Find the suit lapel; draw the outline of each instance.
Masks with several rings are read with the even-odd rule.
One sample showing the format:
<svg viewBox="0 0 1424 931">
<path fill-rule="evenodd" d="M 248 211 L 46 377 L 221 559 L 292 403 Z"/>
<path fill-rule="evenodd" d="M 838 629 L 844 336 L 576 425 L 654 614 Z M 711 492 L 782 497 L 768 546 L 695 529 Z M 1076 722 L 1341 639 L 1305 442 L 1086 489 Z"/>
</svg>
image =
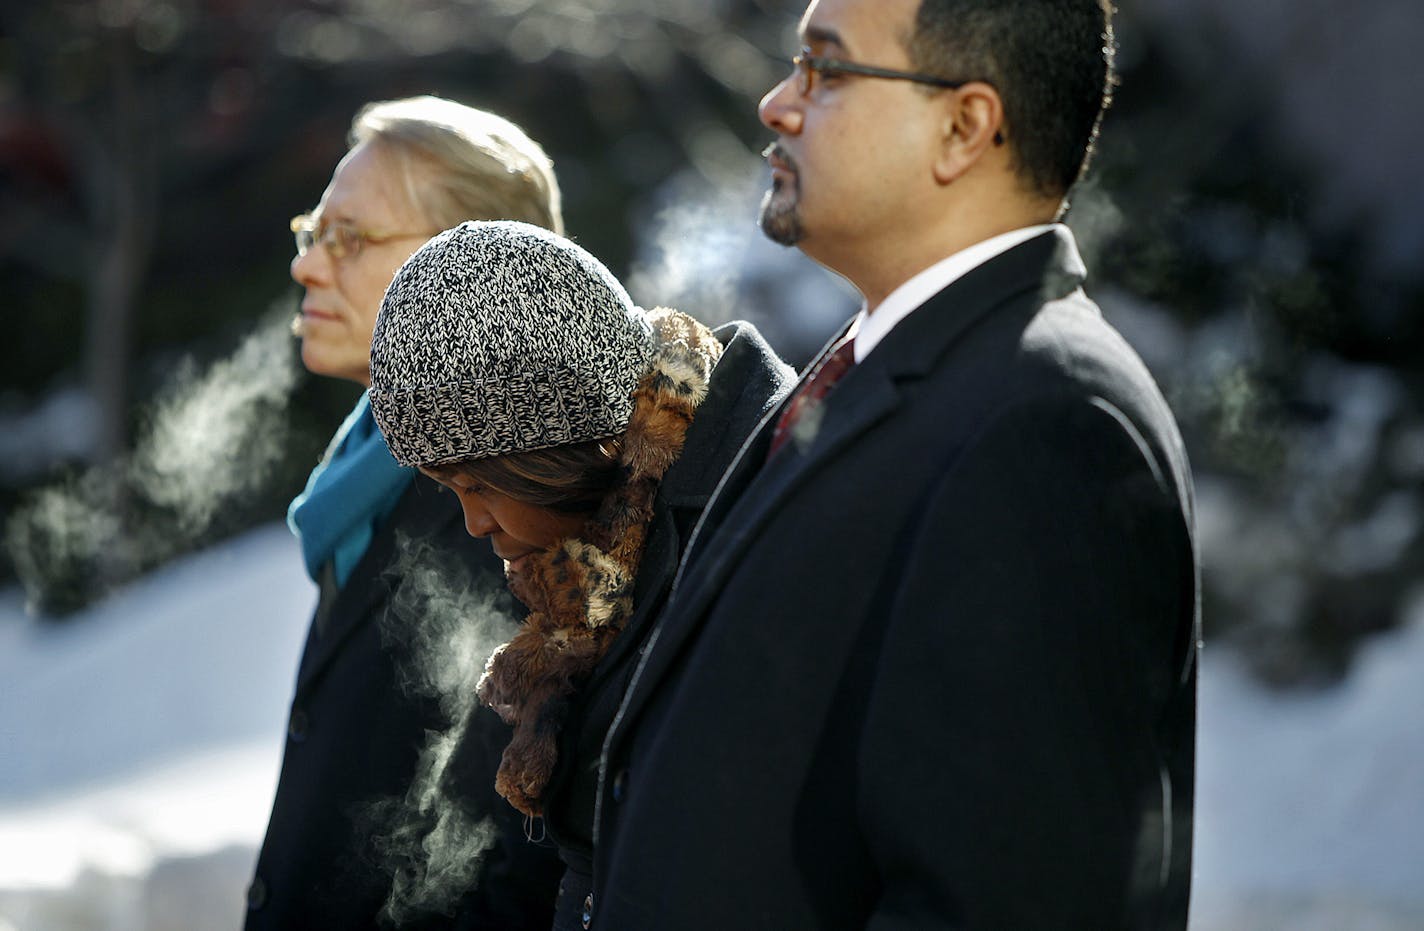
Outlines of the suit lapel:
<svg viewBox="0 0 1424 931">
<path fill-rule="evenodd" d="M 819 431 L 805 450 L 786 450 L 761 465 L 778 411 L 771 412 L 746 444 L 719 487 L 694 535 L 662 619 L 651 635 L 605 745 L 605 753 L 641 709 L 708 614 L 709 605 L 766 523 L 794 490 L 832 462 L 839 453 L 878 422 L 892 415 L 904 396 L 902 386 L 929 373 L 963 332 L 992 310 L 1030 290 L 1048 298 L 1064 296 L 1083 282 L 1083 267 L 1067 229 L 1059 229 L 1034 238 L 986 262 L 946 287 L 893 329 L 864 361 L 856 366 L 828 396 Z M 827 346 L 837 342 L 845 327 Z"/>
<path fill-rule="evenodd" d="M 800 456 L 784 451 L 760 468 L 771 429 L 765 422 L 759 432 L 767 434 L 755 448 L 761 454 L 750 463 L 751 447 L 734 466 L 736 484 L 724 481 L 713 504 L 721 510 L 720 521 L 711 528 L 694 560 L 684 566 L 671 596 L 670 608 L 652 634 L 624 704 L 631 713 L 661 679 L 687 640 L 698 628 L 710 601 L 721 589 L 723 580 L 741 559 L 747 547 L 792 492 L 832 460 L 848 444 L 894 410 L 898 403 L 898 391 L 882 369 L 868 362 L 846 377 L 836 390 L 847 389 L 838 399 L 849 403 L 828 404 L 823 428 Z M 744 485 L 739 495 L 728 491 Z M 858 390 L 850 392 L 853 376 Z"/>
<path fill-rule="evenodd" d="M 739 501 L 743 492 L 764 466 L 775 425 L 785 407 L 801 388 L 809 375 L 833 346 L 840 342 L 849 327 L 848 320 L 813 358 L 786 396 L 768 411 L 743 443 L 714 490 L 711 498 L 691 531 L 688 543 L 672 586 L 673 592 L 677 590 L 682 578 L 699 555 L 699 542 L 712 537 L 725 518 L 728 510 Z"/>
</svg>

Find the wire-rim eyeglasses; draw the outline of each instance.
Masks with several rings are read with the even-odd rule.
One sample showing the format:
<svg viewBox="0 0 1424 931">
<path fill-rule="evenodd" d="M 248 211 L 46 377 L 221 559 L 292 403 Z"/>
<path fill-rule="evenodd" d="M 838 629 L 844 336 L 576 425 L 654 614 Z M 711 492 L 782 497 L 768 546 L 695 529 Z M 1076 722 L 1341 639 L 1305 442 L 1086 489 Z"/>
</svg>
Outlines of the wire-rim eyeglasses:
<svg viewBox="0 0 1424 931">
<path fill-rule="evenodd" d="M 810 47 L 804 45 L 791 61 L 798 91 L 802 96 L 808 96 L 814 88 L 816 74 L 824 78 L 848 75 L 893 80 L 900 80 L 948 89 L 957 89 L 971 81 L 955 81 L 929 74 L 885 68 L 827 57 L 814 55 Z"/>
</svg>

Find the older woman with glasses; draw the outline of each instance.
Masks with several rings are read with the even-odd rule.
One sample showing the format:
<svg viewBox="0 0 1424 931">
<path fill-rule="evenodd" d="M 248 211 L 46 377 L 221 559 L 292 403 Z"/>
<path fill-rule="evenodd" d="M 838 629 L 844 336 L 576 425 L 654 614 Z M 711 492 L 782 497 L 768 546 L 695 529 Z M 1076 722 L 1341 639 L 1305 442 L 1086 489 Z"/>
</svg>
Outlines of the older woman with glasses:
<svg viewBox="0 0 1424 931">
<path fill-rule="evenodd" d="M 568 868 L 560 887 L 555 931 L 588 928 L 592 901 L 593 823 L 600 747 L 692 533 L 722 475 L 737 455 L 765 456 L 765 448 L 742 450 L 752 431 L 789 390 L 794 376 L 748 323 L 730 323 L 713 331 L 676 310 L 639 310 L 607 269 L 574 243 L 525 223 L 465 223 L 430 240 L 396 273 L 382 306 L 371 355 L 371 406 L 395 459 L 440 481 L 459 499 L 470 535 L 486 538 L 505 563 L 510 589 L 530 611 L 518 633 L 489 659 L 478 696 L 515 727 L 494 786 L 527 817 L 542 817 Z"/>
<path fill-rule="evenodd" d="M 378 837 L 399 826 L 369 819 L 373 805 L 403 796 L 413 783 L 428 731 L 448 726 L 434 699 L 411 694 L 407 681 L 413 674 L 400 605 L 415 597 L 401 566 L 401 540 L 411 539 L 461 568 L 461 574 L 494 593 L 501 587 L 500 562 L 465 538 L 458 506 L 433 483 L 392 458 L 375 427 L 365 391 L 288 513 L 308 570 L 319 587 L 319 599 L 297 678 L 280 778 L 269 824 L 248 893 L 247 928 L 374 928 L 393 886 Z M 548 157 L 522 130 L 500 117 L 446 100 L 424 97 L 370 104 L 355 117 L 349 147 L 315 210 L 291 221 L 297 249 L 290 274 L 305 291 L 294 327 L 309 371 L 367 386 L 372 331 L 384 291 L 402 262 L 432 234 L 470 218 L 510 218 L 561 230 L 559 190 Z M 461 800 L 474 820 L 493 815 L 494 831 L 469 858 L 468 889 L 458 904 L 465 925 L 515 929 L 548 927 L 559 869 L 552 852 L 526 842 L 520 819 L 490 790 Z M 462 764 L 491 781 L 509 730 L 490 713 L 470 721 Z"/>
</svg>

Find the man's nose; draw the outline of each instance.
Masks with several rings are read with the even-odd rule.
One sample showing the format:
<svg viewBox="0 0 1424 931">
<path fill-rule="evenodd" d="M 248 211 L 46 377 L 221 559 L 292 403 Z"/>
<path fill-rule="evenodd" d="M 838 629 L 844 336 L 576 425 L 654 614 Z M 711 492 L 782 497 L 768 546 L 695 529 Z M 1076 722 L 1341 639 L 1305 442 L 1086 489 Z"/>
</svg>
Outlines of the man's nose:
<svg viewBox="0 0 1424 931">
<path fill-rule="evenodd" d="M 780 135 L 793 135 L 799 132 L 802 124 L 801 99 L 793 76 L 789 76 L 767 92 L 759 104 L 758 114 L 762 123 Z"/>
<path fill-rule="evenodd" d="M 290 274 L 293 280 L 304 287 L 325 283 L 330 276 L 331 259 L 323 248 L 314 245 L 305 252 L 294 255 L 289 267 Z"/>
</svg>

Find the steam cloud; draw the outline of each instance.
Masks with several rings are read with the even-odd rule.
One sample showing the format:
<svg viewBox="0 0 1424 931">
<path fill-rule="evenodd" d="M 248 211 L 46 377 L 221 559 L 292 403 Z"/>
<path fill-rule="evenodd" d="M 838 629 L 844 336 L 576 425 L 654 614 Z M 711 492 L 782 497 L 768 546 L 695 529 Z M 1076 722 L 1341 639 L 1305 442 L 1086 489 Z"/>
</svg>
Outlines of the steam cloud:
<svg viewBox="0 0 1424 931">
<path fill-rule="evenodd" d="M 422 915 L 451 913 L 461 895 L 474 889 L 485 854 L 498 838 L 494 824 L 464 802 L 462 778 L 488 779 L 488 784 L 467 787 L 479 795 L 489 795 L 493 781 L 493 769 L 462 776 L 455 764 L 477 702 L 475 688 L 489 655 L 515 632 L 515 609 L 502 578 L 486 572 L 473 577 L 459 556 L 423 540 L 397 534 L 397 560 L 388 572 L 401 580 L 381 630 L 387 649 L 400 659 L 401 688 L 410 696 L 435 701 L 447 727 L 429 733 L 412 783 L 404 797 L 379 800 L 366 812 L 379 866 L 392 876 L 392 888 L 381 917 L 395 926 Z M 472 539 L 471 547 L 485 545 Z"/>
<path fill-rule="evenodd" d="M 854 314 L 859 300 L 842 279 L 825 271 L 796 250 L 769 242 L 757 226 L 758 206 L 770 182 L 763 161 L 724 131 L 708 129 L 695 135 L 689 151 L 694 166 L 673 177 L 658 190 L 653 207 L 633 225 L 640 233 L 638 252 L 626 283 L 630 293 L 642 306 L 670 305 L 713 327 L 734 320 L 752 321 L 780 355 L 793 365 L 802 366 L 841 323 Z"/>
<path fill-rule="evenodd" d="M 698 171 L 687 171 L 671 180 L 658 195 L 665 205 L 655 213 L 628 281 L 629 292 L 645 306 L 664 305 L 682 308 L 712 326 L 740 317 L 746 318 L 748 311 L 737 301 L 747 250 L 761 237 L 755 225 L 756 206 L 765 185 L 755 156 L 735 143 L 713 142 L 714 136 L 698 148 L 704 151 Z"/>
<path fill-rule="evenodd" d="M 1064 221 L 1072 230 L 1081 256 L 1089 269 L 1097 268 L 1105 251 L 1125 228 L 1126 220 L 1110 193 L 1103 186 L 1098 176 L 1092 173 L 1073 188 L 1070 197 L 1070 209 Z"/>
<path fill-rule="evenodd" d="M 195 544 L 233 507 L 244 504 L 267 488 L 276 467 L 282 461 L 288 438 L 287 402 L 300 372 L 288 329 L 290 306 L 275 306 L 232 355 L 200 373 L 191 362 L 182 367 L 153 408 L 130 457 L 98 465 L 37 492 L 7 522 L 5 540 L 33 610 L 65 613 Z"/>
<path fill-rule="evenodd" d="M 186 536 L 195 537 L 208 529 L 221 508 L 259 492 L 273 465 L 280 460 L 287 445 L 285 424 L 265 415 L 284 409 L 299 374 L 291 348 L 292 337 L 285 321 L 290 312 L 285 310 L 243 341 L 235 353 L 200 376 L 188 369 L 159 404 L 129 466 L 135 487 L 150 501 L 173 512 Z"/>
</svg>

